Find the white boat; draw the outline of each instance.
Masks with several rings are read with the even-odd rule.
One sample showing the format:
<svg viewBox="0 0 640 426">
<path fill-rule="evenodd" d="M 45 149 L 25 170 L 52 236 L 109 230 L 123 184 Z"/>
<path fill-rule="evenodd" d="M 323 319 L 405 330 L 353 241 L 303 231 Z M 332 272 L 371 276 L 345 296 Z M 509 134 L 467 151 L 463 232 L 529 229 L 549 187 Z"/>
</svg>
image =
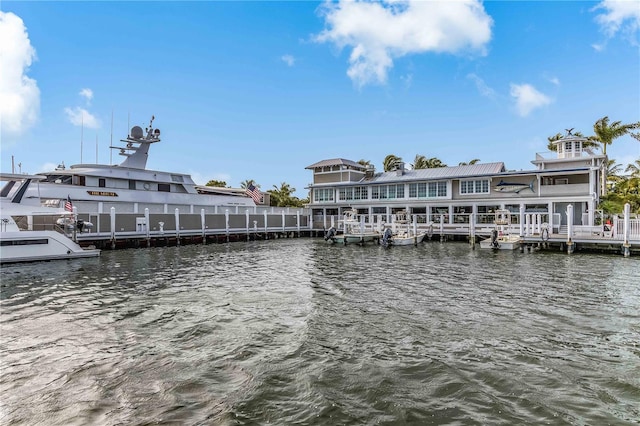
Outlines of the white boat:
<svg viewBox="0 0 640 426">
<path fill-rule="evenodd" d="M 66 235 L 65 231 L 77 232 L 73 218 L 73 213 L 60 209 L 54 209 L 37 205 L 30 205 L 24 196 L 28 188 L 33 181 L 43 177 L 35 175 L 0 174 L 0 179 L 6 182 L 0 194 L 0 264 L 10 263 L 100 256 L 100 250 L 83 248 Z"/>
<path fill-rule="evenodd" d="M 382 238 L 380 240 L 381 245 L 388 246 L 399 246 L 416 245 L 422 242 L 429 232 L 425 231 L 419 231 L 416 225 L 409 220 L 409 216 L 405 209 L 394 214 L 391 227 L 385 227 Z M 432 224 L 430 224 L 428 229 L 432 229 Z"/>
<path fill-rule="evenodd" d="M 495 228 L 491 232 L 491 236 L 488 238 L 480 241 L 480 247 L 483 248 L 498 250 L 514 250 L 520 248 L 520 237 L 511 233 L 511 212 L 508 210 L 497 209 L 495 213 L 495 221 L 494 219 Z"/>
<path fill-rule="evenodd" d="M 381 233 L 372 229 L 367 229 L 364 223 L 359 219 L 357 210 L 352 209 L 344 211 L 344 218 L 340 222 L 342 225 L 342 232 L 340 233 L 334 228 L 330 228 L 325 237 L 325 240 L 335 243 L 344 245 L 349 244 L 364 244 L 370 242 L 378 242 L 381 237 Z"/>
<path fill-rule="evenodd" d="M 126 159 L 118 165 L 92 164 L 79 164 L 66 168 L 62 162 L 54 171 L 42 173 L 44 179 L 31 187 L 24 197 L 38 200 L 42 205 L 58 207 L 62 207 L 67 199 L 71 200 L 78 213 L 87 214 L 109 213 L 111 207 L 115 207 L 117 213 L 142 213 L 147 207 L 150 213 L 171 213 L 177 208 L 184 213 L 199 213 L 204 208 L 206 213 L 214 213 L 215 206 L 242 207 L 255 207 L 255 201 L 241 189 L 211 187 L 196 185 L 190 175 L 179 173 L 150 170 L 146 168 L 150 147 L 160 141 L 160 130 L 153 127 L 153 116 L 145 133 L 139 125 L 132 127 L 131 134 L 121 141 L 123 146 L 110 146 Z"/>
</svg>

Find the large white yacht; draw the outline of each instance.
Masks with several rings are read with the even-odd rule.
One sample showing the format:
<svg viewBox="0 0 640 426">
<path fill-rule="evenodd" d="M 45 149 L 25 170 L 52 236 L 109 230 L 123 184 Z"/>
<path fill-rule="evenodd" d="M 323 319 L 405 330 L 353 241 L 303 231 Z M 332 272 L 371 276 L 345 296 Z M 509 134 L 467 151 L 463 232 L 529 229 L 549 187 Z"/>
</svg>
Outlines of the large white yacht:
<svg viewBox="0 0 640 426">
<path fill-rule="evenodd" d="M 153 127 L 154 116 L 145 131 L 139 126 L 133 126 L 126 139 L 121 140 L 122 146 L 110 146 L 126 159 L 119 165 L 87 164 L 77 164 L 67 168 L 63 165 L 58 166 L 55 171 L 42 173 L 44 179 L 31 187 L 25 195 L 26 199 L 38 199 L 43 206 L 62 207 L 69 198 L 78 213 L 108 213 L 113 206 L 117 213 L 141 213 L 148 208 L 150 213 L 172 213 L 177 208 L 183 213 L 200 213 L 203 208 L 206 213 L 215 213 L 216 207 L 255 207 L 255 201 L 241 189 L 209 187 L 196 185 L 190 175 L 179 173 L 150 170 L 146 169 L 150 146 L 160 141 L 160 130 Z"/>
<path fill-rule="evenodd" d="M 83 248 L 70 238 L 65 232 L 77 232 L 76 228 L 71 225 L 76 223 L 72 213 L 63 209 L 54 209 L 33 204 L 34 200 L 25 200 L 24 196 L 32 182 L 42 179 L 42 175 L 0 174 L 0 180 L 7 182 L 0 193 L 0 264 L 31 261 L 62 259 L 99 256 L 100 250 Z"/>
</svg>

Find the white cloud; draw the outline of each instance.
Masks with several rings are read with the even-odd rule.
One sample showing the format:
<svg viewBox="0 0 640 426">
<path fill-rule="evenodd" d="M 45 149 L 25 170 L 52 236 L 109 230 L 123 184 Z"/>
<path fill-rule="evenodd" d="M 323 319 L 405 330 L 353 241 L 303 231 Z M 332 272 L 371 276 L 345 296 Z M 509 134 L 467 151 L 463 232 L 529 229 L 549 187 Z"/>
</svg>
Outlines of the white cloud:
<svg viewBox="0 0 640 426">
<path fill-rule="evenodd" d="M 0 12 L 0 70 L 0 114 L 2 118 L 0 126 L 3 134 L 12 135 L 18 135 L 24 132 L 37 121 L 40 105 L 40 92 L 35 80 L 26 75 L 28 69 L 36 58 L 36 53 L 30 42 L 26 28 L 21 18 L 12 13 Z"/>
<path fill-rule="evenodd" d="M 89 128 L 96 129 L 100 127 L 100 121 L 93 115 L 89 112 L 83 108 L 79 107 L 71 108 L 67 107 L 64 110 L 69 120 L 73 125 L 78 126 L 84 126 L 85 128 Z"/>
<path fill-rule="evenodd" d="M 292 55 L 286 54 L 281 57 L 282 61 L 284 61 L 287 65 L 291 67 L 292 66 L 295 64 L 295 59 Z"/>
<path fill-rule="evenodd" d="M 90 103 L 93 98 L 93 92 L 91 89 L 87 88 L 83 88 L 79 93 L 79 95 L 85 98 L 87 103 L 90 104 Z"/>
<path fill-rule="evenodd" d="M 387 79 L 387 73 L 393 66 L 393 60 L 407 55 L 427 52 L 448 53 L 452 54 L 474 52 L 481 55 L 486 54 L 486 45 L 490 40 L 493 21 L 485 12 L 481 3 L 477 0 L 441 1 L 401 0 L 385 0 L 376 2 L 341 0 L 337 3 L 325 2 L 321 9 L 327 28 L 315 37 L 315 41 L 333 43 L 340 48 L 351 47 L 347 75 L 360 87 L 373 83 L 384 84 Z"/>
<path fill-rule="evenodd" d="M 482 96 L 492 99 L 496 98 L 496 92 L 484 82 L 484 80 L 475 74 L 471 73 L 467 75 L 468 79 L 472 80 L 475 84 L 477 89 Z"/>
<path fill-rule="evenodd" d="M 516 109 L 519 115 L 523 117 L 529 115 L 529 113 L 535 109 L 542 107 L 551 103 L 552 99 L 539 91 L 529 84 L 522 84 L 520 85 L 511 83 L 510 95 L 515 98 L 516 105 Z"/>
<path fill-rule="evenodd" d="M 410 73 L 408 74 L 399 78 L 403 81 L 405 88 L 407 88 L 407 89 L 411 87 L 413 80 L 413 74 Z"/>
<path fill-rule="evenodd" d="M 560 82 L 559 78 L 555 77 L 550 77 L 549 80 L 551 83 L 557 86 L 560 86 Z"/>
<path fill-rule="evenodd" d="M 602 9 L 605 11 L 595 17 L 596 22 L 600 25 L 600 29 L 606 36 L 610 38 L 621 32 L 626 36 L 633 45 L 638 45 L 638 33 L 640 29 L 640 3 L 636 0 L 604 0 L 592 9 L 592 11 Z M 596 50 L 602 49 L 602 45 L 593 45 Z"/>
</svg>

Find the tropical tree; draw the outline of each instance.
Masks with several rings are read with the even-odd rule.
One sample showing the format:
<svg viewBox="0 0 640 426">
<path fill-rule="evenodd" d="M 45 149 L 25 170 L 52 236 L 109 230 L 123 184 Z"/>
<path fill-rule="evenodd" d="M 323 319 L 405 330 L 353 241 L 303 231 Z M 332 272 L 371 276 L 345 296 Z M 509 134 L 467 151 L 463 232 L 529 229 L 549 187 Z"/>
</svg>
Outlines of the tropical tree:
<svg viewBox="0 0 640 426">
<path fill-rule="evenodd" d="M 368 167 L 366 166 L 371 166 L 371 164 L 370 160 L 367 160 L 361 159 L 357 161 L 357 163 L 363 166 Z"/>
<path fill-rule="evenodd" d="M 299 200 L 291 195 L 297 190 L 285 182 L 281 182 L 280 187 L 273 185 L 273 189 L 267 191 L 270 195 L 270 203 L 272 206 L 283 207 L 290 207 L 295 206 Z"/>
<path fill-rule="evenodd" d="M 634 161 L 634 163 L 628 164 L 626 168 L 625 169 L 625 173 L 628 173 L 630 176 L 630 178 L 640 178 L 640 159 Z"/>
<path fill-rule="evenodd" d="M 218 187 L 227 187 L 227 182 L 225 181 L 217 180 L 213 179 L 215 180 L 211 180 L 206 183 L 205 186 Z"/>
<path fill-rule="evenodd" d="M 392 154 L 388 154 L 383 161 L 383 171 L 388 172 L 396 169 L 402 161 L 402 158 Z"/>
<path fill-rule="evenodd" d="M 621 121 L 610 122 L 609 116 L 605 116 L 596 121 L 594 125 L 594 131 L 595 135 L 590 137 L 589 139 L 601 145 L 602 151 L 606 156 L 606 149 L 608 145 L 611 145 L 614 140 L 628 133 L 632 130 L 636 129 L 640 127 L 640 122 L 628 124 L 622 124 Z"/>
<path fill-rule="evenodd" d="M 607 160 L 607 187 L 609 190 L 615 187 L 623 178 L 619 175 L 622 165 L 616 163 L 616 160 L 612 159 L 613 160 Z"/>
<path fill-rule="evenodd" d="M 251 185 L 252 185 L 257 188 L 259 188 L 261 187 L 259 183 L 258 185 L 253 179 L 248 179 L 242 182 L 241 181 L 240 187 L 244 189 L 246 189 Z"/>
<path fill-rule="evenodd" d="M 437 168 L 446 167 L 448 166 L 439 159 L 435 157 L 433 157 L 426 160 L 427 169 L 428 168 Z"/>
<path fill-rule="evenodd" d="M 414 170 L 421 169 L 426 169 L 427 167 L 427 158 L 423 155 L 416 154 L 414 161 L 411 165 Z"/>
<path fill-rule="evenodd" d="M 640 158 L 633 163 L 628 164 L 625 170 L 626 175 L 619 175 L 621 165 L 615 164 L 615 160 L 608 160 L 608 168 L 607 186 L 609 190 L 606 195 L 602 197 L 599 207 L 607 213 L 611 213 L 620 214 L 623 210 L 625 204 L 630 204 L 631 212 L 640 213 Z"/>
<path fill-rule="evenodd" d="M 473 159 L 468 162 L 461 162 L 460 161 L 459 166 L 469 165 L 472 165 L 477 163 L 481 160 L 479 159 Z"/>
</svg>

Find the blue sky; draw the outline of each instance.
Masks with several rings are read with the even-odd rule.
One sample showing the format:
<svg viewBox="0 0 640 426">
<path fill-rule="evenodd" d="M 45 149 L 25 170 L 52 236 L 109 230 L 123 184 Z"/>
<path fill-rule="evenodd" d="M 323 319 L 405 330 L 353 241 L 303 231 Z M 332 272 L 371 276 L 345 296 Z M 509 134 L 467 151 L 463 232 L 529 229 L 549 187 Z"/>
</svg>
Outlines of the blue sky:
<svg viewBox="0 0 640 426">
<path fill-rule="evenodd" d="M 476 158 L 484 162 L 504 161 L 508 169 L 531 169 L 535 153 L 546 151 L 547 138 L 570 127 L 591 136 L 594 122 L 604 116 L 627 123 L 640 121 L 640 1 L 565 2 L 461 1 L 441 2 L 422 1 L 360 2 L 255 1 L 251 2 L 1 2 L 0 45 L 3 51 L 0 76 L 1 140 L 1 171 L 11 171 L 12 155 L 18 171 L 33 173 L 49 170 L 61 162 L 72 164 L 83 163 L 110 163 L 109 142 L 126 137 L 129 125 L 146 125 L 153 114 L 163 140 L 151 149 L 148 168 L 190 173 L 199 184 L 217 178 L 237 187 L 245 179 L 254 179 L 264 191 L 286 181 L 302 198 L 312 177 L 307 165 L 329 158 L 366 159 L 382 171 L 382 160 L 391 153 L 411 164 L 416 154 L 437 157 L 450 166 Z M 606 150 L 610 157 L 625 165 L 640 157 L 640 143 L 626 135 Z M 113 153 L 113 164 L 123 159 Z"/>
</svg>

